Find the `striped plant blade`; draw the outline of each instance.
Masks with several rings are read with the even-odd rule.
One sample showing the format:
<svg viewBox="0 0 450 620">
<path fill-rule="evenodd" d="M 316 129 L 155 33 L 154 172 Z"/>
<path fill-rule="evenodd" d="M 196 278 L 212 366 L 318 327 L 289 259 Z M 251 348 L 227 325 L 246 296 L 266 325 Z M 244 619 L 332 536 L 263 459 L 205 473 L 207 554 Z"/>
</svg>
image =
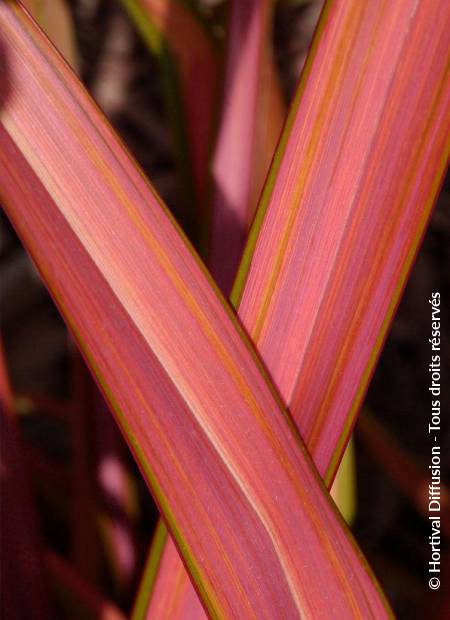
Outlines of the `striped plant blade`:
<svg viewBox="0 0 450 620">
<path fill-rule="evenodd" d="M 241 319 L 289 407 L 325 483 L 332 481 L 428 220 L 448 161 L 450 114 L 449 46 L 450 8 L 449 3 L 402 0 L 398 2 L 337 0 L 326 5 L 251 233 L 233 296 Z"/>
<path fill-rule="evenodd" d="M 178 565 L 175 569 L 178 573 L 180 565 L 184 570 L 184 566 L 173 542 L 168 540 L 169 535 L 166 527 L 161 517 L 157 524 L 151 543 L 140 582 L 137 595 L 134 600 L 131 616 L 131 620 L 140 620 L 146 618 L 149 610 L 151 606 L 157 606 L 152 596 L 156 590 L 155 583 L 157 576 L 164 579 L 165 583 L 158 587 L 159 593 L 159 597 L 163 605 L 168 605 L 171 612 L 176 604 L 173 603 L 171 599 L 174 594 L 177 580 L 173 578 L 173 571 L 170 569 L 162 568 L 162 559 L 166 554 L 169 547 L 174 551 L 174 557 L 178 559 Z M 190 584 L 190 589 L 194 596 L 194 601 L 201 610 L 205 613 L 198 597 L 186 572 L 184 581 Z M 171 558 L 167 558 L 171 569 L 174 563 Z"/>
<path fill-rule="evenodd" d="M 192 620 L 196 618 L 206 618 L 205 611 L 184 567 L 179 554 L 162 520 L 160 520 L 152 543 L 132 612 L 131 620 L 156 619 L 174 619 Z"/>
<path fill-rule="evenodd" d="M 149 554 L 136 598 L 131 618 L 133 620 L 184 620 L 207 619 L 207 614 L 183 564 L 181 557 L 172 539 L 168 534 L 164 525 L 162 521 L 158 524 L 162 538 L 158 541 L 154 540 Z"/>
<path fill-rule="evenodd" d="M 211 248 L 208 265 L 216 281 L 224 294 L 230 289 L 245 242 L 246 237 L 281 130 L 285 114 L 285 109 L 275 66 L 270 28 L 273 10 L 273 0 L 253 1 L 246 3 L 232 1 L 229 20 L 223 107 L 213 167 L 214 192 Z M 134 618 L 161 617 L 164 611 L 166 617 L 186 618 L 195 613 L 205 614 L 172 543 L 168 544 L 157 570 L 145 569 L 136 598 Z M 147 564 L 150 568 L 160 561 L 155 558 L 165 547 L 157 536 L 155 540 L 159 552 L 151 549 Z M 151 581 L 149 575 L 158 576 L 156 584 Z"/>
<path fill-rule="evenodd" d="M 185 569 L 179 554 L 162 521 L 160 521 L 149 554 L 136 598 L 131 618 L 135 620 L 201 620 L 206 618 L 205 611 Z M 355 511 L 354 476 L 353 459 L 353 443 L 349 442 L 330 493 L 348 524 L 352 522 Z"/>
<path fill-rule="evenodd" d="M 73 74 L 15 2 L 0 5 L 0 34 L 7 64 L 4 76 L 7 85 L 1 111 L 0 185 L 5 209 L 40 271 L 109 402 L 137 460 L 202 599 L 211 617 L 330 616 L 330 600 L 334 601 L 332 616 L 385 618 L 390 614 L 369 570 L 319 478 L 276 393 L 238 323 L 155 194 Z"/>
<path fill-rule="evenodd" d="M 212 274 L 224 294 L 229 294 L 243 250 L 247 234 L 284 120 L 284 106 L 275 68 L 271 38 L 271 28 L 273 8 L 273 0 L 251 0 L 247 2 L 233 0 L 231 4 L 225 77 L 223 106 L 212 166 L 214 199 L 213 203 L 211 248 L 209 254 L 209 266 Z"/>
<path fill-rule="evenodd" d="M 0 563 L 1 584 L 0 595 L 0 614 L 2 618 L 35 618 L 39 620 L 46 620 L 52 616 L 45 578 L 44 558 L 40 540 L 39 529 L 26 469 L 20 436 L 13 410 L 13 401 L 1 341 L 0 343 L 0 438 L 1 442 L 0 479 L 0 542 L 1 546 Z"/>
<path fill-rule="evenodd" d="M 328 487 L 331 483 L 357 412 L 431 210 L 448 157 L 449 97 L 447 38 L 449 9 L 438 3 L 418 5 L 406 0 L 396 3 L 377 2 L 367 3 L 337 1 L 326 4 L 261 204 L 233 296 L 240 317 L 289 408 L 307 446 Z M 161 567 L 154 584 L 148 618 L 166 592 L 168 579 L 163 566 L 172 566 L 176 550 L 168 540 L 161 559 Z M 404 101 L 413 103 L 405 115 Z M 202 615 L 199 605 L 192 602 L 198 616 Z M 186 595 L 193 602 L 192 591 Z"/>
<path fill-rule="evenodd" d="M 88 514 L 97 514 L 97 493 L 102 500 L 101 529 L 113 574 L 119 590 L 123 591 L 134 576 L 135 565 L 132 522 L 122 518 L 126 508 L 124 499 L 130 491 L 130 480 L 122 459 L 123 439 L 106 406 L 90 409 L 92 379 L 80 357 L 79 352 L 75 349 L 72 354 L 74 382 L 74 407 L 70 419 L 73 444 L 71 491 L 72 515 L 71 543 L 73 563 L 83 577 L 94 583 L 99 572 L 99 556 L 98 524 L 92 519 L 79 519 L 80 504 Z M 24 0 L 23 4 L 56 47 L 75 71 L 80 67 L 72 19 L 65 0 Z M 115 459 L 115 474 L 114 487 L 117 493 L 112 508 L 110 498 L 111 480 L 107 490 L 104 486 L 105 477 L 101 475 Z M 102 424 L 102 432 L 92 437 L 92 429 L 85 422 L 93 417 L 97 428 Z"/>
<path fill-rule="evenodd" d="M 179 165 L 184 168 L 181 172 L 186 187 L 193 183 L 195 218 L 195 222 L 190 224 L 190 229 L 201 227 L 196 236 L 201 244 L 205 243 L 206 199 L 209 159 L 214 134 L 219 80 L 219 57 L 214 41 L 198 17 L 179 0 L 121 0 L 150 50 L 159 57 L 162 67 L 167 101 L 178 151 L 183 158 Z M 186 162 L 190 162 L 190 167 L 186 167 Z"/>
</svg>

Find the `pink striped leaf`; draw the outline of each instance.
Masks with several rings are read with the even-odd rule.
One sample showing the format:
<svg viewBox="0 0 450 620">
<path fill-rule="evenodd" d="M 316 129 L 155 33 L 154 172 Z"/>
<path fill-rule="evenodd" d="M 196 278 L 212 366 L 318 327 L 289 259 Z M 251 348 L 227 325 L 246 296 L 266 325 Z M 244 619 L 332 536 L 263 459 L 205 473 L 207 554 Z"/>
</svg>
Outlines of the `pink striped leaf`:
<svg viewBox="0 0 450 620">
<path fill-rule="evenodd" d="M 281 131 L 285 110 L 274 61 L 270 27 L 273 11 L 272 0 L 244 2 L 231 1 L 228 33 L 223 106 L 213 165 L 213 220 L 211 245 L 208 265 L 223 293 L 229 291 L 263 184 Z M 151 550 L 135 602 L 134 618 L 160 617 L 165 609 L 166 617 L 186 618 L 196 610 L 203 614 L 198 598 L 190 585 L 182 564 L 170 543 L 167 558 L 162 558 L 157 571 L 153 569 L 158 551 Z M 161 536 L 155 536 L 155 544 L 160 551 L 165 547 L 160 544 Z M 158 584 L 152 584 L 149 576 L 158 574 Z M 151 603 L 148 607 L 152 590 Z"/>
<path fill-rule="evenodd" d="M 6 61 L 1 118 L 0 180 L 2 201 L 9 216 L 40 271 L 109 402 L 159 506 L 208 611 L 212 617 L 269 617 L 311 615 L 383 618 L 389 614 L 375 581 L 319 478 L 281 402 L 240 327 L 159 200 L 73 74 L 15 2 L 0 4 L 0 34 Z"/>
<path fill-rule="evenodd" d="M 238 313 L 288 406 L 307 446 L 327 485 L 331 484 L 428 219 L 448 158 L 450 95 L 448 72 L 448 36 L 450 9 L 442 4 L 403 0 L 398 3 L 337 1 L 326 5 L 266 187 L 233 295 Z M 170 576 L 163 567 L 176 565 L 174 545 L 166 543 L 154 586 L 149 615 L 155 606 L 161 619 L 159 598 L 166 598 Z M 178 579 L 177 610 L 170 618 L 195 617 L 204 615 L 192 589 L 180 600 Z"/>
<path fill-rule="evenodd" d="M 255 220 L 232 298 L 239 309 L 239 315 L 290 410 L 326 484 L 332 480 L 425 229 L 446 167 L 449 151 L 450 95 L 448 31 L 450 24 L 450 4 L 404 0 L 393 3 L 380 0 L 366 3 L 338 0 L 326 5 Z"/>
<path fill-rule="evenodd" d="M 131 489 L 131 481 L 123 461 L 123 439 L 105 404 L 91 408 L 92 378 L 79 357 L 79 352 L 75 350 L 72 355 L 73 375 L 73 408 L 70 420 L 73 445 L 71 488 L 70 498 L 73 506 L 71 524 L 71 552 L 73 563 L 82 576 L 95 583 L 99 570 L 99 555 L 98 525 L 93 519 L 79 519 L 80 504 L 89 515 L 97 512 L 97 494 L 103 501 L 101 522 L 112 572 L 121 591 L 132 579 L 135 566 L 131 519 L 127 521 L 120 518 L 119 512 L 126 512 L 125 500 Z M 72 68 L 77 71 L 79 62 L 72 19 L 65 0 L 23 0 L 23 4 Z M 101 473 L 115 460 L 115 506 L 111 511 L 110 490 L 105 488 Z M 85 423 L 93 418 L 95 427 L 102 426 L 102 432 L 93 434 L 91 424 Z M 51 485 L 40 485 L 44 492 L 51 490 Z M 34 465 L 39 464 L 39 455 L 34 452 Z"/>
</svg>

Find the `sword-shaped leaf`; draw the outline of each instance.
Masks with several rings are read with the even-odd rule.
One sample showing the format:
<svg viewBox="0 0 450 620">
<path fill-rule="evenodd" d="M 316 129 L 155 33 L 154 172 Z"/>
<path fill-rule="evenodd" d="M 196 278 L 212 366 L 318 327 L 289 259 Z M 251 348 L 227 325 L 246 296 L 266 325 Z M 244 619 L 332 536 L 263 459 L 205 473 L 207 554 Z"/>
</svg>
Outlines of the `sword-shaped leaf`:
<svg viewBox="0 0 450 620">
<path fill-rule="evenodd" d="M 389 613 L 366 564 L 336 511 L 276 393 L 237 322 L 155 194 L 67 66 L 15 3 L 7 2 L 0 5 L 0 33 L 6 61 L 1 118 L 0 182 L 4 205 L 88 361 L 123 430 L 211 617 L 341 616 L 383 618 Z"/>
<path fill-rule="evenodd" d="M 289 408 L 306 444 L 327 485 L 331 484 L 431 211 L 448 156 L 450 98 L 448 32 L 450 25 L 450 8 L 444 3 L 418 3 L 413 0 L 365 3 L 342 1 L 327 2 L 262 200 L 233 297 L 239 315 Z M 176 550 L 168 539 L 161 560 L 161 567 L 154 582 L 149 611 L 166 596 L 170 576 L 164 568 L 176 566 Z M 205 615 L 192 592 L 178 580 L 171 619 Z"/>
<path fill-rule="evenodd" d="M 232 297 L 239 310 L 239 315 L 290 410 L 326 484 L 332 480 L 362 400 L 430 214 L 448 161 L 450 117 L 449 45 L 450 4 L 410 0 L 365 2 L 338 0 L 326 4 L 265 190 Z"/>
</svg>

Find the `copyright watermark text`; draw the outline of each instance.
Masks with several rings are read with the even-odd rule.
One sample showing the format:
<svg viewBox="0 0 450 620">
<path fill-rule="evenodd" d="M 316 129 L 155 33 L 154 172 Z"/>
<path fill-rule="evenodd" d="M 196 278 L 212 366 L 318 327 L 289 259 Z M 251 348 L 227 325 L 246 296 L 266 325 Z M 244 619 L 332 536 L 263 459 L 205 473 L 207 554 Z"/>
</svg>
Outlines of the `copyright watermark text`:
<svg viewBox="0 0 450 620">
<path fill-rule="evenodd" d="M 428 431 L 431 443 L 431 450 L 429 467 L 430 473 L 430 483 L 428 489 L 428 517 L 431 529 L 429 537 L 430 559 L 428 563 L 429 583 L 430 589 L 437 590 L 440 586 L 441 544 L 441 451 L 439 434 L 441 429 L 441 314 L 440 306 L 441 302 L 440 292 L 433 292 L 429 301 L 431 308 L 431 336 L 429 340 L 431 347 L 431 362 L 429 363 L 430 383 L 428 388 L 431 395 L 431 407 Z"/>
</svg>

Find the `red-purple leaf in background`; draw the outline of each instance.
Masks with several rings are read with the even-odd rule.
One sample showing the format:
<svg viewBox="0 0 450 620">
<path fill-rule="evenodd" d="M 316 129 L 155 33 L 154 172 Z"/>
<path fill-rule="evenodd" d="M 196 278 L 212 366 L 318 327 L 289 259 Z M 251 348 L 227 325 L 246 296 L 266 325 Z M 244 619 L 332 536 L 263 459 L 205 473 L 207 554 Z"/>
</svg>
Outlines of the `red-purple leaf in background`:
<svg viewBox="0 0 450 620">
<path fill-rule="evenodd" d="M 230 10 L 227 57 L 226 61 L 224 91 L 220 125 L 212 163 L 213 187 L 212 235 L 209 265 L 212 274 L 224 294 L 229 295 L 259 196 L 284 120 L 284 107 L 276 72 L 271 39 L 271 28 L 273 9 L 273 0 L 251 0 L 244 2 L 232 0 Z"/>
</svg>

